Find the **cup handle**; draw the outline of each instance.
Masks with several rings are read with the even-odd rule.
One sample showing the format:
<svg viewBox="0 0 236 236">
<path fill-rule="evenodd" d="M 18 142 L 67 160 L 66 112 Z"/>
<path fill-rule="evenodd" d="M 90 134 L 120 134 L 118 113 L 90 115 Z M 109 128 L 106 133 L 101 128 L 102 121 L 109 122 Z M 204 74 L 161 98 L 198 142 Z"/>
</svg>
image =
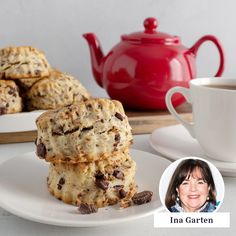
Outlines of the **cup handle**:
<svg viewBox="0 0 236 236">
<path fill-rule="evenodd" d="M 202 37 L 188 50 L 191 52 L 196 56 L 199 48 L 202 44 L 203 43 L 207 41 L 212 41 L 210 42 L 214 43 L 217 48 L 219 52 L 220 58 L 220 64 L 217 73 L 216 72 L 215 77 L 217 77 L 221 76 L 224 70 L 224 66 L 225 62 L 224 57 L 224 53 L 223 48 L 219 41 L 215 36 L 211 35 L 206 35 Z"/>
<path fill-rule="evenodd" d="M 185 120 L 178 114 L 173 106 L 171 99 L 172 97 L 175 93 L 179 93 L 183 95 L 187 101 L 188 103 L 192 104 L 191 96 L 189 90 L 189 89 L 182 87 L 175 87 L 171 89 L 167 92 L 165 99 L 167 107 L 170 112 L 174 117 L 174 118 L 182 124 L 188 131 L 193 138 L 195 138 L 194 129 L 194 124 L 193 122 L 189 122 Z"/>
</svg>

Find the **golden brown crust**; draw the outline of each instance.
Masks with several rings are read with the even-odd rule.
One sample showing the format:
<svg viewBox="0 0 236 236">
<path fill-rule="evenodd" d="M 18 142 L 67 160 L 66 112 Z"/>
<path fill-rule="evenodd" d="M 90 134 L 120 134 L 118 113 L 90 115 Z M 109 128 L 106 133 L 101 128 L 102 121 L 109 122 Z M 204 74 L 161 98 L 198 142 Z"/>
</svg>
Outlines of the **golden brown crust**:
<svg viewBox="0 0 236 236">
<path fill-rule="evenodd" d="M 41 110 L 54 109 L 59 108 L 65 106 L 70 105 L 77 102 L 85 100 L 90 98 L 90 94 L 88 92 L 79 81 L 69 74 L 60 72 L 55 70 L 52 70 L 49 77 L 46 77 L 40 80 L 33 84 L 33 85 L 30 89 L 27 94 L 27 106 L 28 110 L 43 109 Z"/>
<path fill-rule="evenodd" d="M 136 164 L 131 158 L 128 153 L 119 154 L 110 158 L 105 160 L 87 163 L 82 163 L 73 165 L 69 164 L 50 164 L 49 175 L 47 180 L 49 192 L 57 198 L 66 203 L 77 205 L 82 204 L 80 203 L 94 204 L 98 207 L 102 207 L 115 204 L 124 199 L 130 200 L 137 191 L 137 187 L 135 183 L 134 178 L 136 168 Z M 104 181 L 108 184 L 106 185 L 97 184 L 97 181 Z"/>
<path fill-rule="evenodd" d="M 41 77 L 49 76 L 50 66 L 44 54 L 37 49 L 30 46 L 23 46 L 19 47 L 10 47 L 4 48 L 0 50 L 0 78 L 6 79 L 9 78 L 13 79 Z"/>
<path fill-rule="evenodd" d="M 39 157 L 43 158 L 47 161 L 54 162 L 68 162 L 73 163 L 99 160 L 108 158 L 118 152 L 122 152 L 129 148 L 132 142 L 131 128 L 128 122 L 128 119 L 120 102 L 108 99 L 101 99 L 92 99 L 59 109 L 45 112 L 37 119 L 36 124 L 38 129 L 37 146 L 38 151 L 37 152 Z"/>
<path fill-rule="evenodd" d="M 115 151 L 107 153 L 102 153 L 98 155 L 89 155 L 85 153 L 77 155 L 78 156 L 73 155 L 73 156 L 74 157 L 70 156 L 67 157 L 63 155 L 47 156 L 44 158 L 40 157 L 38 158 L 43 159 L 48 162 L 58 164 L 75 164 L 88 162 L 101 161 L 110 158 L 112 158 L 110 157 L 119 153 L 127 152 L 128 148 L 129 150 L 129 145 L 118 151 Z"/>
</svg>

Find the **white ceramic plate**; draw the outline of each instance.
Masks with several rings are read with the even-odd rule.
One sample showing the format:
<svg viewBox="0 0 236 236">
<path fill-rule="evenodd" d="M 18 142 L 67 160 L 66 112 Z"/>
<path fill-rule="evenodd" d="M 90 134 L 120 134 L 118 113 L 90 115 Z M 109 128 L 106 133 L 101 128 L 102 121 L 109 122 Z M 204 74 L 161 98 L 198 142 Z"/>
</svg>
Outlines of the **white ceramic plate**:
<svg viewBox="0 0 236 236">
<path fill-rule="evenodd" d="M 163 209 L 158 195 L 159 181 L 161 176 L 165 169 L 171 162 L 161 157 L 141 151 L 135 150 L 131 150 L 131 154 L 137 165 L 136 181 L 139 187 L 139 191 L 150 190 L 154 192 L 152 202 L 138 206 L 134 206 L 124 209 L 119 209 L 118 205 L 100 208 L 97 213 L 86 215 L 82 215 L 78 213 L 77 207 L 63 203 L 50 195 L 47 189 L 46 180 L 48 169 L 48 164 L 42 160 L 39 160 L 32 152 L 21 155 L 4 162 L 0 166 L 0 206 L 11 213 L 26 219 L 42 223 L 63 226 L 83 227 L 96 226 L 118 223 L 136 219 L 150 215 L 155 211 L 159 211 Z"/>
<path fill-rule="evenodd" d="M 10 114 L 1 115 L 0 118 L 0 133 L 6 133 L 19 132 L 37 130 L 35 122 L 36 118 L 44 112 L 46 111 L 41 110 L 36 110 L 38 111 L 26 112 L 25 112 Z"/>
<path fill-rule="evenodd" d="M 236 163 L 228 162 L 223 162 L 212 159 L 206 156 L 203 151 L 199 144 L 196 140 L 192 138 L 186 129 L 181 125 L 175 125 L 161 128 L 154 130 L 149 139 L 151 146 L 159 153 L 172 160 L 177 160 L 183 157 L 190 156 L 194 156 L 203 158 L 208 160 L 219 169 L 223 176 L 236 176 Z"/>
</svg>

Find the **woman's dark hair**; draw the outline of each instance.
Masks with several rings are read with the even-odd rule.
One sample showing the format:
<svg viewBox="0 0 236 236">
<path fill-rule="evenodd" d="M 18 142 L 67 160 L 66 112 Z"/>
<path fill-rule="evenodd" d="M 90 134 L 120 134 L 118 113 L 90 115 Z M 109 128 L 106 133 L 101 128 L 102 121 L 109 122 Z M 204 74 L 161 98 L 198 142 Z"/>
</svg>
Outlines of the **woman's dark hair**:
<svg viewBox="0 0 236 236">
<path fill-rule="evenodd" d="M 186 159 L 181 162 L 177 167 L 173 174 L 168 187 L 165 199 L 165 203 L 166 207 L 170 210 L 171 206 L 175 205 L 177 197 L 178 194 L 176 190 L 184 180 L 190 178 L 191 174 L 194 170 L 198 169 L 201 171 L 203 179 L 208 185 L 210 189 L 209 190 L 209 200 L 207 200 L 215 205 L 216 203 L 216 193 L 215 186 L 211 171 L 207 163 L 201 160 L 197 159 Z"/>
</svg>

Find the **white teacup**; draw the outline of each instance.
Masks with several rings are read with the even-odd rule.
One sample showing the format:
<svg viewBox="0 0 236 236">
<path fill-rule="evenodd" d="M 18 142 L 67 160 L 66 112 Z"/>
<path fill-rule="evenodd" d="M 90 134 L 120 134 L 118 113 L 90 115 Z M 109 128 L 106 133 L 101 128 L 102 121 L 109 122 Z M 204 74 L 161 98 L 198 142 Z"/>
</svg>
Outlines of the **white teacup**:
<svg viewBox="0 0 236 236">
<path fill-rule="evenodd" d="M 189 89 L 181 87 L 175 87 L 169 90 L 166 96 L 166 103 L 168 108 L 171 113 L 189 132 L 193 138 L 196 138 L 207 156 L 220 161 L 236 162 L 236 79 L 216 78 L 198 78 L 190 81 L 190 87 Z M 173 106 L 171 100 L 172 94 L 179 93 L 183 95 L 188 102 L 192 104 L 193 116 L 193 122 L 188 122 L 182 119 L 180 115 L 176 111 Z"/>
</svg>

